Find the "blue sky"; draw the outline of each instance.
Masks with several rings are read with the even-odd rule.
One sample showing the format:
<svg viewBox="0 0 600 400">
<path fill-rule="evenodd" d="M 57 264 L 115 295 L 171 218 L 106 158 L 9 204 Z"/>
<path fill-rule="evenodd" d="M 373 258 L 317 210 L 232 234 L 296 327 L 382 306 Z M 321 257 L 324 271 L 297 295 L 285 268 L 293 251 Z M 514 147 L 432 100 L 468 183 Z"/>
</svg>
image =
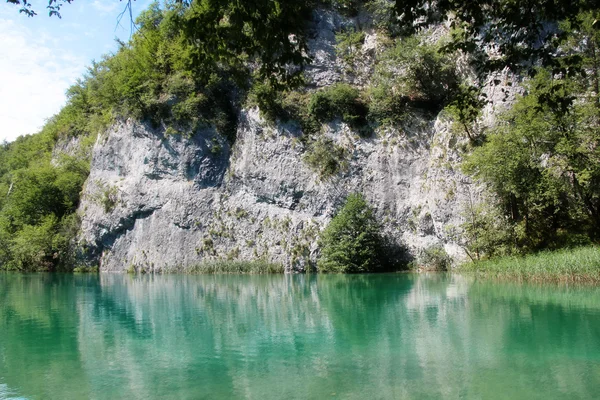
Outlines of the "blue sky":
<svg viewBox="0 0 600 400">
<path fill-rule="evenodd" d="M 126 4 L 117 0 L 76 0 L 70 5 L 64 5 L 61 11 L 62 19 L 48 17 L 45 8 L 47 0 L 32 1 L 38 15 L 32 18 L 18 13 L 18 6 L 7 4 L 4 0 L 0 0 L 0 142 L 4 140 L 13 141 L 17 136 L 37 132 L 48 118 L 57 113 L 65 103 L 65 90 L 82 75 L 94 59 L 99 60 L 102 55 L 116 50 L 115 37 L 126 40 L 130 37 L 129 16 L 124 17 L 120 26 L 116 26 L 118 16 L 123 10 Z M 133 10 L 136 15 L 150 4 L 153 0 L 138 0 L 133 3 Z"/>
</svg>

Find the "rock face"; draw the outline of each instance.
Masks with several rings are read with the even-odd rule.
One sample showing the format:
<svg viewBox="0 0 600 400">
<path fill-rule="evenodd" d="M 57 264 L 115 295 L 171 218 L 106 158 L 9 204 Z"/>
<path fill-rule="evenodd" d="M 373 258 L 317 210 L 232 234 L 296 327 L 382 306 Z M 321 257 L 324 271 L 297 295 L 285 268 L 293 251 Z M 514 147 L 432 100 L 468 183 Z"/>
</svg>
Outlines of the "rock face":
<svg viewBox="0 0 600 400">
<path fill-rule="evenodd" d="M 415 256 L 427 248 L 442 246 L 454 260 L 465 259 L 465 253 L 455 237 L 466 212 L 478 200 L 480 191 L 458 169 L 460 140 L 452 133 L 451 124 L 441 117 L 431 120 L 415 117 L 410 128 L 381 130 L 370 139 L 361 138 L 342 122 L 335 121 L 323 127 L 323 133 L 345 149 L 349 157 L 348 169 L 325 182 L 303 161 L 305 148 L 299 138 L 303 133 L 294 124 L 267 124 L 257 108 L 241 110 L 236 142 L 232 147 L 214 131 L 201 131 L 190 138 L 171 136 L 136 121 L 120 121 L 98 138 L 94 147 L 90 174 L 79 211 L 82 221 L 80 241 L 88 262 L 99 264 L 102 271 L 124 271 L 130 269 L 150 271 L 174 270 L 214 259 L 247 260 L 265 260 L 285 264 L 287 271 L 302 271 L 317 260 L 318 252 L 317 237 L 350 192 L 362 192 L 375 209 L 387 235 Z M 342 24 L 352 23 L 335 14 L 323 13 L 318 16 L 310 44 L 315 60 L 307 72 L 311 87 L 325 86 L 344 79 L 334 53 L 335 31 Z M 365 54 L 376 51 L 371 38 L 365 42 Z M 347 81 L 360 85 L 350 77 Z"/>
<path fill-rule="evenodd" d="M 424 123 L 409 135 L 392 132 L 380 139 L 360 139 L 341 123 L 331 123 L 326 134 L 352 153 L 349 168 L 343 174 L 324 182 L 304 163 L 302 144 L 297 140 L 299 132 L 287 126 L 268 127 L 260 117 L 257 109 L 242 111 L 237 140 L 232 150 L 211 131 L 201 132 L 191 138 L 165 137 L 163 133 L 132 121 L 121 122 L 99 139 L 94 148 L 92 165 L 80 210 L 82 221 L 82 240 L 92 258 L 98 260 L 103 271 L 122 271 L 133 267 L 152 271 L 188 266 L 212 259 L 268 260 L 285 264 L 289 270 L 301 270 L 316 259 L 318 250 L 316 240 L 320 232 L 349 193 L 361 191 L 375 208 L 388 234 L 414 252 L 435 245 L 443 245 L 448 253 L 458 258 L 463 257 L 461 247 L 452 242 L 451 228 L 462 224 L 462 211 L 472 195 L 471 186 L 453 167 L 444 140 L 446 133 L 444 123 Z"/>
</svg>

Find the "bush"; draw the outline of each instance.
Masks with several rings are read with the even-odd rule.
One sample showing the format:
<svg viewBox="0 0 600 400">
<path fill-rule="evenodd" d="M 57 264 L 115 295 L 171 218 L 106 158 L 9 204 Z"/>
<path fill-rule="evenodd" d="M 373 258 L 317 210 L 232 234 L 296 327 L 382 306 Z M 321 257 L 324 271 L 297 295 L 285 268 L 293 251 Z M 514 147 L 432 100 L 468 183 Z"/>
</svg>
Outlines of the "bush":
<svg viewBox="0 0 600 400">
<path fill-rule="evenodd" d="M 451 264 L 451 259 L 442 246 L 438 245 L 439 246 L 433 246 L 422 250 L 419 255 L 418 260 L 419 267 L 429 270 L 438 271 L 446 271 L 450 268 Z"/>
<path fill-rule="evenodd" d="M 337 117 L 339 117 L 353 128 L 360 128 L 367 125 L 367 121 L 368 107 L 361 98 L 359 90 L 349 85 L 340 83 L 321 90 L 314 93 L 311 98 L 308 107 L 309 115 L 321 122 L 325 122 L 330 121 Z"/>
<path fill-rule="evenodd" d="M 304 161 L 316 172 L 318 173 L 321 179 L 326 179 L 337 174 L 337 173 L 346 169 L 348 165 L 346 158 L 346 151 L 341 147 L 336 145 L 331 139 L 324 137 L 319 137 L 318 139 L 309 143 L 307 151 L 304 157 Z"/>
<path fill-rule="evenodd" d="M 291 119 L 297 121 L 305 134 L 309 134 L 318 132 L 320 128 L 320 123 L 308 113 L 311 96 L 309 93 L 297 91 L 288 91 L 283 94 L 282 103 L 282 107 L 284 111 L 284 119 Z"/>
<path fill-rule="evenodd" d="M 368 119 L 384 126 L 391 125 L 397 125 L 405 121 L 407 115 L 409 99 L 394 92 L 392 88 L 386 85 L 379 85 L 369 89 L 369 112 Z"/>
<path fill-rule="evenodd" d="M 479 88 L 461 83 L 457 89 L 453 99 L 445 109 L 467 135 L 470 140 L 474 141 L 478 135 L 473 126 L 481 114 L 482 109 L 487 103 L 486 96 Z"/>
<path fill-rule="evenodd" d="M 373 78 L 374 84 L 370 91 L 370 116 L 378 123 L 385 124 L 401 122 L 406 109 L 410 107 L 438 112 L 452 99 L 459 85 L 459 80 L 455 61 L 452 56 L 441 52 L 439 44 L 433 44 L 423 43 L 420 37 L 415 36 L 399 40 L 396 45 L 388 49 L 382 56 Z"/>
<path fill-rule="evenodd" d="M 2 199 L 0 203 L 0 269 L 31 270 L 54 270 L 63 266 L 67 259 L 68 245 L 77 232 L 78 226 L 74 213 L 79 203 L 81 189 L 89 171 L 89 162 L 82 157 L 61 155 L 51 162 L 52 148 L 55 142 L 54 131 L 56 122 L 50 121 L 42 132 L 36 135 L 22 137 L 3 147 L 0 153 L 0 187 Z M 83 141 L 79 150 L 83 151 Z"/>
<path fill-rule="evenodd" d="M 489 202 L 472 207 L 464 213 L 465 221 L 461 226 L 465 243 L 465 249 L 470 258 L 474 260 L 493 257 L 512 255 L 518 251 L 515 245 L 519 240 L 519 231 L 515 225 L 499 212 L 498 208 L 491 204 L 491 198 Z"/>
<path fill-rule="evenodd" d="M 545 249 L 556 249 L 564 246 L 585 242 L 585 236 L 595 242 L 600 236 L 600 160 L 598 132 L 598 115 L 597 98 L 585 92 L 576 91 L 578 83 L 567 78 L 555 79 L 552 71 L 539 70 L 538 75 L 529 82 L 527 95 L 518 98 L 512 109 L 503 116 L 500 123 L 487 134 L 482 144 L 463 160 L 463 170 L 486 185 L 495 198 L 496 213 L 502 216 L 514 233 L 510 246 L 517 252 L 525 253 Z"/>
<path fill-rule="evenodd" d="M 323 272 L 346 273 L 374 272 L 382 269 L 384 265 L 382 261 L 383 240 L 380 231 L 380 225 L 376 220 L 372 209 L 361 194 L 351 194 L 347 199 L 345 204 L 323 232 L 319 242 L 321 249 L 321 257 L 318 262 L 318 271 Z"/>
<path fill-rule="evenodd" d="M 357 15 L 361 5 L 364 2 L 357 0 L 332 0 L 333 7 L 343 15 L 350 17 L 353 17 Z"/>
<path fill-rule="evenodd" d="M 367 10 L 372 17 L 372 24 L 377 30 L 385 32 L 388 35 L 392 37 L 397 36 L 401 30 L 401 26 L 398 20 L 395 10 L 396 0 L 370 0 L 366 5 Z"/>
<path fill-rule="evenodd" d="M 280 91 L 275 88 L 268 82 L 261 82 L 259 81 L 254 83 L 249 94 L 249 104 L 258 106 L 261 114 L 268 122 L 274 123 L 277 118 L 285 119 L 285 111 L 282 105 L 282 95 Z"/>
</svg>

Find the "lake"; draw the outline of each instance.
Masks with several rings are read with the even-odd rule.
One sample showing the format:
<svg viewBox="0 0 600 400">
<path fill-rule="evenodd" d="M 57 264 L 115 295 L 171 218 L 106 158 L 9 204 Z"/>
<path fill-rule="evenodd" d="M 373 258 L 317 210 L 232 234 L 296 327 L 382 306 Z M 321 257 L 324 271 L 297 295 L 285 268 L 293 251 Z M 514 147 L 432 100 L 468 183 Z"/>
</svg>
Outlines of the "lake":
<svg viewBox="0 0 600 400">
<path fill-rule="evenodd" d="M 343 276 L 291 275 L 252 276 L 230 275 L 179 276 L 81 275 L 41 274 L 24 275 L 0 273 L 0 399 L 337 399 L 591 399 L 600 396 L 600 288 L 592 287 L 545 286 L 495 282 L 448 274 L 396 274 Z"/>
</svg>

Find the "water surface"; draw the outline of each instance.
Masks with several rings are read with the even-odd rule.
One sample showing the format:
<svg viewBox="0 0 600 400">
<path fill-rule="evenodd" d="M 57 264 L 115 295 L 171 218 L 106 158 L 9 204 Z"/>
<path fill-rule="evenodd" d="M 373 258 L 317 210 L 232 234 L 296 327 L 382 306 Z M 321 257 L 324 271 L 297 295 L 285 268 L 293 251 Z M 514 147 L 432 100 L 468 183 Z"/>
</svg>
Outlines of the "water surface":
<svg viewBox="0 0 600 400">
<path fill-rule="evenodd" d="M 450 275 L 410 275 L 404 274 L 349 276 L 225 276 L 32 275 L 0 274 L 0 399 L 211 399 L 215 398 L 284 399 L 586 399 L 597 398 L 600 391 L 600 289 L 588 287 L 533 286 L 485 281 Z"/>
</svg>

